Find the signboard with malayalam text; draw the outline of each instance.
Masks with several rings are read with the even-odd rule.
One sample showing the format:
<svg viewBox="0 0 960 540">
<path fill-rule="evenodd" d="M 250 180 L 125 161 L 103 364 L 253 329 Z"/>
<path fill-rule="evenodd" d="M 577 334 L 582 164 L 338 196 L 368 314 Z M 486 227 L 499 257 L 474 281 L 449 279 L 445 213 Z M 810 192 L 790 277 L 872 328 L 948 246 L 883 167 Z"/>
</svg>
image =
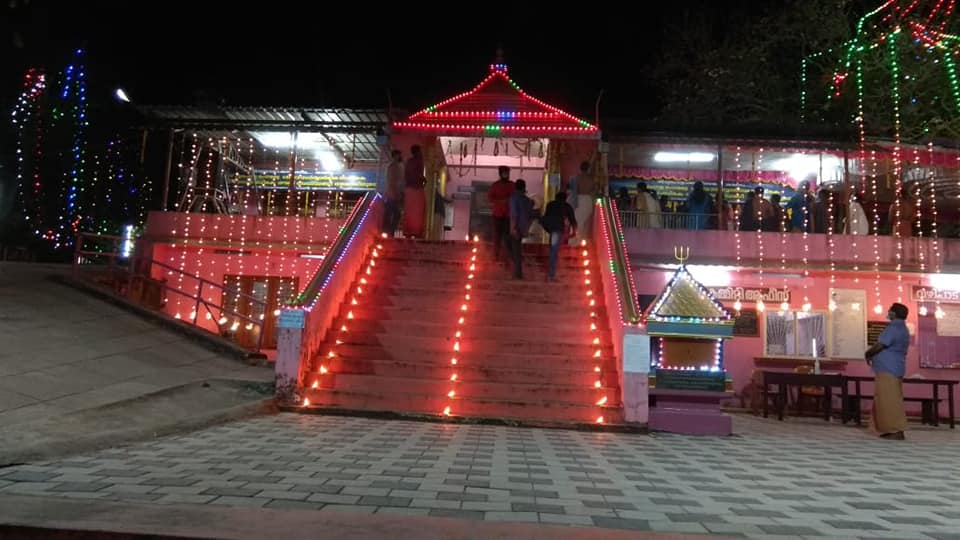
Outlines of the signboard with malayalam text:
<svg viewBox="0 0 960 540">
<path fill-rule="evenodd" d="M 749 287 L 706 287 L 716 299 L 726 303 L 738 301 L 749 303 L 754 303 L 762 299 L 764 303 L 773 304 L 778 304 L 791 301 L 791 292 L 789 289 L 768 287 L 769 288 Z"/>
<path fill-rule="evenodd" d="M 911 297 L 914 301 L 921 302 L 959 303 L 960 303 L 960 291 L 926 286 L 920 286 L 914 285 L 911 289 Z"/>
<path fill-rule="evenodd" d="M 378 189 L 377 172 L 370 170 L 349 170 L 336 172 L 324 171 L 296 171 L 294 178 L 294 185 L 297 190 L 312 191 L 370 191 Z M 240 176 L 230 180 L 234 188 L 277 189 L 287 189 L 290 182 L 290 172 L 271 170 L 257 170 L 252 179 L 248 176 Z"/>
<path fill-rule="evenodd" d="M 657 389 L 685 390 L 691 391 L 726 392 L 726 375 L 723 371 L 718 372 L 674 370 L 670 369 L 657 369 L 655 377 L 655 384 Z"/>
</svg>

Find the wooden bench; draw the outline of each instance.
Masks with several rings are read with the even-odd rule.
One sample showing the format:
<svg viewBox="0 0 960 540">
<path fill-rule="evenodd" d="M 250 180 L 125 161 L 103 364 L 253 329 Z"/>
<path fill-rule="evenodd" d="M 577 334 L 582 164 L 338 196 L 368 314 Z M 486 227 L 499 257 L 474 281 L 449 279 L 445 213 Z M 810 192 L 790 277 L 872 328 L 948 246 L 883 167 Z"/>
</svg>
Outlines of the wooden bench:
<svg viewBox="0 0 960 540">
<path fill-rule="evenodd" d="M 942 399 L 927 398 L 921 397 L 903 397 L 904 402 L 917 402 L 921 404 L 921 423 L 935 426 L 939 425 L 939 414 L 938 407 Z M 872 400 L 874 396 L 870 395 L 847 395 L 847 403 L 843 404 L 844 415 L 848 418 L 860 418 L 862 409 L 860 402 L 862 400 Z"/>
</svg>

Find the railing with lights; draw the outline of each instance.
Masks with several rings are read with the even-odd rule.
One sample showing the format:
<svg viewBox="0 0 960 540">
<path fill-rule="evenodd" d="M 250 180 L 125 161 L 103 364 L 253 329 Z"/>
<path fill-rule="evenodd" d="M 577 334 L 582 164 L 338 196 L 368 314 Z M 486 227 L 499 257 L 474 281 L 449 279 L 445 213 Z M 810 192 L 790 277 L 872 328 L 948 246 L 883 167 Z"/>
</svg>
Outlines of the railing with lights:
<svg viewBox="0 0 960 540">
<path fill-rule="evenodd" d="M 160 310 L 170 294 L 184 297 L 194 305 L 188 315 L 177 313 L 174 318 L 220 336 L 233 334 L 241 327 L 256 336 L 255 344 L 243 345 L 254 352 L 261 351 L 268 303 L 238 289 L 214 282 L 134 252 L 130 247 L 134 242 L 130 235 L 115 236 L 81 232 L 77 234 L 73 262 L 74 278 L 82 278 L 102 285 L 135 304 Z M 212 299 L 234 298 L 236 306 L 246 306 L 246 314 L 217 302 Z M 154 278 L 154 270 L 166 276 L 176 275 L 181 279 L 159 280 Z M 196 288 L 178 287 L 170 284 L 196 283 Z"/>
<path fill-rule="evenodd" d="M 368 192 L 354 207 L 334 242 L 331 246 L 323 262 L 302 292 L 296 298 L 289 307 L 312 307 L 320 295 L 329 284 L 332 277 L 340 265 L 345 254 L 351 246 L 361 227 L 367 222 L 367 218 L 376 203 L 380 201 L 380 195 L 375 192 Z M 367 224 L 373 226 L 378 222 L 374 220 Z"/>
<path fill-rule="evenodd" d="M 295 389 L 310 383 L 303 377 L 313 355 L 319 354 L 343 301 L 348 299 L 350 288 L 380 236 L 380 227 L 383 203 L 381 195 L 375 192 L 369 192 L 356 204 L 320 266 L 305 288 L 283 311 L 302 311 L 302 325 L 295 334 L 281 333 L 278 348 L 276 371 L 278 382 L 278 395 L 285 399 L 293 399 Z M 376 265 L 372 258 L 370 265 Z"/>
<path fill-rule="evenodd" d="M 621 224 L 615 201 L 608 198 L 597 199 L 595 220 L 598 226 L 594 227 L 596 247 L 601 253 L 605 245 L 606 255 L 606 264 L 601 265 L 605 285 L 611 284 L 619 310 L 619 321 L 610 321 L 633 326 L 642 322 L 642 314 L 639 305 Z M 608 302 L 608 308 L 613 307 Z"/>
</svg>

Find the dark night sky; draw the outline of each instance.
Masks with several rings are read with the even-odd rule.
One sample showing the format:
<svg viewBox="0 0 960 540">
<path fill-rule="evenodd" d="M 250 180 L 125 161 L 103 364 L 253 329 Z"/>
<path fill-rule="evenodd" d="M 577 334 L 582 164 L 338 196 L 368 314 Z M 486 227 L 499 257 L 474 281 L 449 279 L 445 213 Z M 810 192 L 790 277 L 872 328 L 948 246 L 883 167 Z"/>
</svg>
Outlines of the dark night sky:
<svg viewBox="0 0 960 540">
<path fill-rule="evenodd" d="M 90 94 L 94 103 L 122 85 L 137 103 L 190 104 L 202 99 L 236 105 L 386 106 L 389 87 L 396 108 L 416 109 L 471 87 L 483 77 L 499 43 L 503 45 L 513 78 L 528 92 L 592 120 L 594 103 L 601 89 L 605 90 L 601 108 L 605 114 L 647 116 L 653 113 L 652 92 L 644 73 L 662 41 L 665 25 L 675 22 L 680 4 L 690 9 L 711 5 L 745 6 L 750 0 L 692 1 L 670 4 L 599 5 L 591 9 L 585 4 L 489 2 L 447 3 L 438 6 L 363 2 L 308 2 L 253 2 L 242 8 L 240 2 L 166 1 L 65 3 L 36 0 L 17 0 L 0 23 L 4 36 L 0 98 L 7 111 L 15 98 L 23 71 L 33 65 L 62 68 L 72 48 L 83 43 L 88 51 Z M 22 46 L 13 46 L 14 34 L 22 35 Z"/>
</svg>

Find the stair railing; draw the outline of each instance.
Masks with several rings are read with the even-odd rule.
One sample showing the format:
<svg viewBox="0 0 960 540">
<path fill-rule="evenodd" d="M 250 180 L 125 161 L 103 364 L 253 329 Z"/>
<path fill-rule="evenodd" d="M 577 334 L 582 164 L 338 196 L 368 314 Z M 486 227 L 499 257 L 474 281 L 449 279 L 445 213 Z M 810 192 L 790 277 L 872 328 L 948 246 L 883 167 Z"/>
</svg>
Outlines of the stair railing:
<svg viewBox="0 0 960 540">
<path fill-rule="evenodd" d="M 383 198 L 378 192 L 368 192 L 356 204 L 316 272 L 304 289 L 281 312 L 278 322 L 278 345 L 275 371 L 277 382 L 277 398 L 284 402 L 291 403 L 298 401 L 298 390 L 302 382 L 304 371 L 313 355 L 317 353 L 341 307 L 350 286 L 360 270 L 368 252 L 380 237 L 383 207 Z"/>
<path fill-rule="evenodd" d="M 605 289 L 613 289 L 614 300 L 619 307 L 619 320 L 610 322 L 624 325 L 636 325 L 642 322 L 642 313 L 637 295 L 618 211 L 614 200 L 609 198 L 598 198 L 596 202 L 594 221 L 594 240 L 601 257 L 605 254 L 610 264 L 601 265 Z M 608 300 L 608 307 L 613 307 Z"/>
<path fill-rule="evenodd" d="M 153 259 L 149 251 L 124 249 L 125 244 L 135 241 L 124 237 L 85 232 L 77 232 L 73 260 L 73 275 L 75 279 L 86 281 L 105 288 L 131 303 L 160 312 L 165 312 L 165 304 L 172 294 L 186 300 L 186 309 L 193 309 L 185 319 L 180 313 L 176 318 L 184 323 L 223 337 L 234 333 L 240 324 L 257 336 L 255 343 L 240 345 L 257 354 L 262 350 L 267 302 L 233 287 L 221 284 Z M 230 307 L 222 303 L 224 298 L 235 298 L 236 306 Z M 242 314 L 240 306 L 246 306 L 247 312 Z"/>
</svg>

